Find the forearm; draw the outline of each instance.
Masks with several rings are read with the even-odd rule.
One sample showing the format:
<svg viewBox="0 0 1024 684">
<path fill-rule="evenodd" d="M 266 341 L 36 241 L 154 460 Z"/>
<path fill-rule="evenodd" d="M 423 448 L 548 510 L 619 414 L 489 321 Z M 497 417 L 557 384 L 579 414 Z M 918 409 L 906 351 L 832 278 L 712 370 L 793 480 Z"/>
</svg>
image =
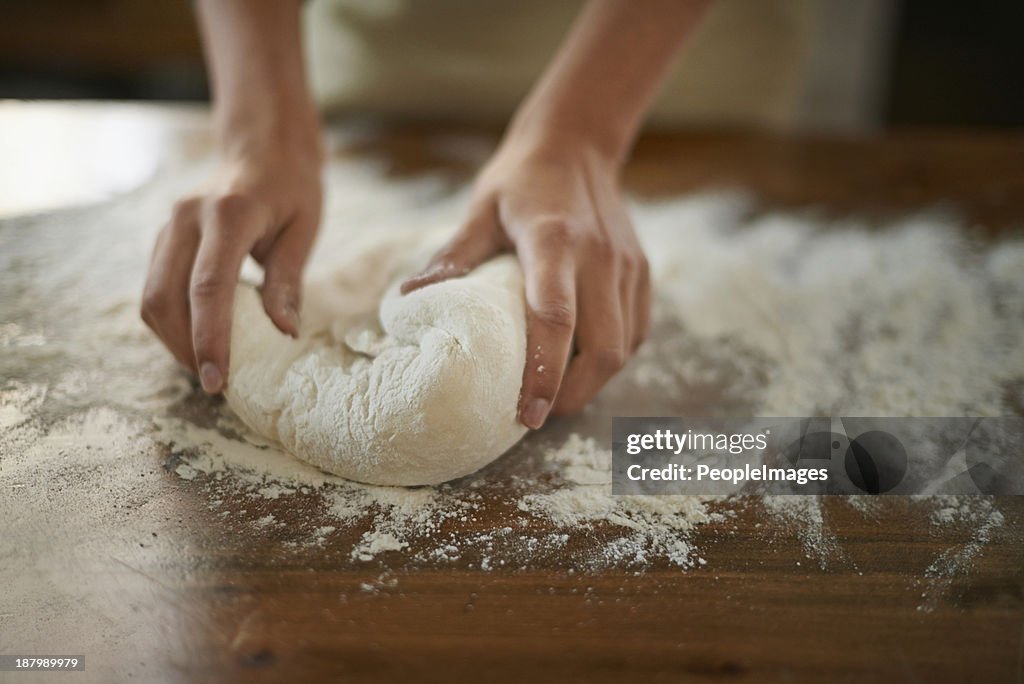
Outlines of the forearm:
<svg viewBox="0 0 1024 684">
<path fill-rule="evenodd" d="M 517 113 L 510 128 L 509 136 L 577 141 L 618 162 L 625 158 L 648 111 L 687 36 L 698 22 L 711 0 L 591 0 L 579 17 L 553 61 Z"/>
<path fill-rule="evenodd" d="M 320 146 L 319 119 L 307 85 L 302 50 L 300 22 L 300 0 L 199 0 L 197 7 L 213 97 L 215 121 L 223 151 L 229 155 L 244 154 L 251 149 L 273 144 L 298 145 L 319 154 Z"/>
</svg>

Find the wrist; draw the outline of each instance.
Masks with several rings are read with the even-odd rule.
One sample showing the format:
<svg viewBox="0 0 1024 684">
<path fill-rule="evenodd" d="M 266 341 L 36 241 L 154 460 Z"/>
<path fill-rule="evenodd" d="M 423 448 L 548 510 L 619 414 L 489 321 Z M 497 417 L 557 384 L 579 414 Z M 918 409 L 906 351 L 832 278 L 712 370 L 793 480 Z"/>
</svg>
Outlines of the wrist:
<svg viewBox="0 0 1024 684">
<path fill-rule="evenodd" d="M 592 157 L 617 170 L 625 163 L 632 145 L 635 127 L 606 110 L 604 114 L 598 115 L 594 108 L 583 106 L 563 106 L 553 103 L 527 101 L 516 114 L 505 136 L 506 141 L 543 150 Z"/>
<path fill-rule="evenodd" d="M 234 160 L 268 158 L 292 158 L 314 163 L 319 167 L 324 162 L 325 152 L 322 132 L 318 116 L 312 108 L 304 109 L 289 107 L 256 106 L 234 111 L 224 110 L 214 111 L 219 150 L 224 158 Z"/>
<path fill-rule="evenodd" d="M 629 147 L 614 136 L 553 117 L 521 117 L 517 116 L 503 138 L 501 148 L 513 152 L 514 156 L 566 163 L 585 162 L 589 165 L 595 164 L 614 175 L 618 174 L 628 155 Z"/>
</svg>

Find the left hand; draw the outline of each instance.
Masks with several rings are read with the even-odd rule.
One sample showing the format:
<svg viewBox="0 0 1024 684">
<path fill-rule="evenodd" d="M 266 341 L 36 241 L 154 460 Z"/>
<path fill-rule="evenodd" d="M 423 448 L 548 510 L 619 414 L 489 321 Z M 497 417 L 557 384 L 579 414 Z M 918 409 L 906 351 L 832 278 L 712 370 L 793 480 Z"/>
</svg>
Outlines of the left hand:
<svg viewBox="0 0 1024 684">
<path fill-rule="evenodd" d="M 550 413 L 567 414 L 580 411 L 623 366 L 645 338 L 649 328 L 651 297 L 648 264 L 640 246 L 621 195 L 618 165 L 584 144 L 506 140 L 477 179 L 468 219 L 424 271 L 403 283 L 402 293 L 466 273 L 500 251 L 515 250 L 524 271 L 527 308 L 527 357 L 518 409 L 519 421 L 533 430 L 541 427 Z"/>
</svg>

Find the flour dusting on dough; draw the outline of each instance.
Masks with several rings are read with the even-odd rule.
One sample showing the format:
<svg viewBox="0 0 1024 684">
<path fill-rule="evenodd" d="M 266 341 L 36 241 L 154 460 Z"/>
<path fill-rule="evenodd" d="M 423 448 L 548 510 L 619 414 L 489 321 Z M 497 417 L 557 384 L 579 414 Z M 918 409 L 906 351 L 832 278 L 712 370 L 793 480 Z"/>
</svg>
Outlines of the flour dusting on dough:
<svg viewBox="0 0 1024 684">
<path fill-rule="evenodd" d="M 228 403 L 248 426 L 296 456 L 327 471 L 356 481 L 386 485 L 432 485 L 473 473 L 509 449 L 526 431 L 515 416 L 526 346 L 522 275 L 517 261 L 509 254 L 492 260 L 470 273 L 402 295 L 396 286 L 425 256 L 411 248 L 423 240 L 417 234 L 412 246 L 392 240 L 339 263 L 337 273 L 307 285 L 299 339 L 280 333 L 267 317 L 256 289 L 242 285 L 236 293 Z M 365 280 L 352 280 L 352 270 L 364 268 L 378 274 L 378 290 Z M 357 309 L 354 302 L 368 302 L 364 310 Z M 407 267 L 395 269 L 396 258 Z"/>
</svg>

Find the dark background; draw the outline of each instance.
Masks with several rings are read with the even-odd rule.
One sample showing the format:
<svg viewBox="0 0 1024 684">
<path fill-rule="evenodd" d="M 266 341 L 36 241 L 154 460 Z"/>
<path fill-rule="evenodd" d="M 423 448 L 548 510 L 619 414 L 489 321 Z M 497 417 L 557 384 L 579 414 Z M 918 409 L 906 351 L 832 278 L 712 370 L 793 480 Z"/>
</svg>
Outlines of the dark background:
<svg viewBox="0 0 1024 684">
<path fill-rule="evenodd" d="M 922 125 L 1019 126 L 1024 124 L 1024 1 L 904 0 L 898 20 L 885 108 L 885 120 L 892 124 Z"/>
<path fill-rule="evenodd" d="M 208 96 L 201 54 L 190 3 L 185 0 L 0 0 L 4 18 L 0 25 L 0 98 L 35 98 L 205 100 Z M 883 123 L 892 126 L 963 126 L 1004 127 L 1024 125 L 1024 0 L 969 2 L 961 0 L 901 0 L 883 105 Z"/>
</svg>

